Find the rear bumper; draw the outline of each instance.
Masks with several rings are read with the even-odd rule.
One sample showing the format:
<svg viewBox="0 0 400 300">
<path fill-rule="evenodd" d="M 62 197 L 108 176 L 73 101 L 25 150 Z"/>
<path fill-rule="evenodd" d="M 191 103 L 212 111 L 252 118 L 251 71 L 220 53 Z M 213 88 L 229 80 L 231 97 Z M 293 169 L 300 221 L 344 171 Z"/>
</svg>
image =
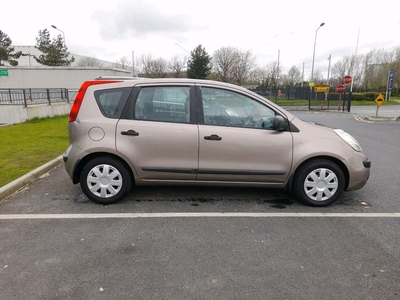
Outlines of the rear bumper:
<svg viewBox="0 0 400 300">
<path fill-rule="evenodd" d="M 63 160 L 65 169 L 71 179 L 73 179 L 73 165 L 71 165 L 71 159 L 69 159 L 69 157 L 71 150 L 72 146 L 70 145 L 63 154 Z"/>
</svg>

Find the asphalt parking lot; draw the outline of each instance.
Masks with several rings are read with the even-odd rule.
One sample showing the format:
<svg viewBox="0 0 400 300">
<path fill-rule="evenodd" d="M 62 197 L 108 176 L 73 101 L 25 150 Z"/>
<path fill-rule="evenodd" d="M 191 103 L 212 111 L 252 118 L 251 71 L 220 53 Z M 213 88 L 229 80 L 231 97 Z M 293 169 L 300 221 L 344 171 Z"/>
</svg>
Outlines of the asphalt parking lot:
<svg viewBox="0 0 400 300">
<path fill-rule="evenodd" d="M 400 299 L 400 204 L 398 178 L 400 140 L 395 138 L 400 128 L 400 122 L 363 122 L 347 114 L 315 113 L 297 112 L 297 116 L 333 126 L 339 124 L 357 138 L 372 161 L 371 179 L 363 189 L 344 194 L 338 203 L 326 208 L 314 208 L 303 206 L 289 194 L 278 190 L 234 188 L 170 187 L 138 187 L 123 201 L 114 205 L 104 206 L 92 203 L 83 196 L 79 186 L 73 186 L 61 165 L 57 167 L 18 193 L 0 202 L 0 287 L 3 299 L 293 299 Z"/>
</svg>

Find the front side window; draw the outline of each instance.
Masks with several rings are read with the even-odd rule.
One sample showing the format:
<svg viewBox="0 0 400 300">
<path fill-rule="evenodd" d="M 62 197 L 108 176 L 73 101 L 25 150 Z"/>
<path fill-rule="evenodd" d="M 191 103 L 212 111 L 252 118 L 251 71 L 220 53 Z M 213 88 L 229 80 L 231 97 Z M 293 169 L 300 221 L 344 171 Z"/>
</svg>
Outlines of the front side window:
<svg viewBox="0 0 400 300">
<path fill-rule="evenodd" d="M 273 125 L 273 120 L 275 116 L 275 112 L 266 106 L 255 100 L 247 96 L 234 92 L 216 88 L 201 87 L 204 116 L 204 123 L 208 125 L 230 126 L 256 128 L 263 128 L 272 129 Z"/>
<path fill-rule="evenodd" d="M 162 86 L 160 87 L 145 87 L 140 89 L 135 106 L 135 119 L 142 120 L 177 122 L 190 122 L 190 87 L 181 87 Z"/>
</svg>

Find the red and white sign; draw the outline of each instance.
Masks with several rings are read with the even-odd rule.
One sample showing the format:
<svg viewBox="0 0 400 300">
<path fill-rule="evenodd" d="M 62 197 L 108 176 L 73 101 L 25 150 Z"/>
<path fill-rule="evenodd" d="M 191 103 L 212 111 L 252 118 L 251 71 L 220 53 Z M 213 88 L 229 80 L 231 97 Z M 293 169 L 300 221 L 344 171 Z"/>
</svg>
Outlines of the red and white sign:
<svg viewBox="0 0 400 300">
<path fill-rule="evenodd" d="M 346 89 L 344 85 L 341 84 L 336 87 L 336 91 L 340 94 L 345 92 L 345 88 Z"/>
<path fill-rule="evenodd" d="M 348 75 L 346 76 L 345 76 L 343 80 L 344 84 L 350 84 L 352 80 L 352 77 Z"/>
</svg>

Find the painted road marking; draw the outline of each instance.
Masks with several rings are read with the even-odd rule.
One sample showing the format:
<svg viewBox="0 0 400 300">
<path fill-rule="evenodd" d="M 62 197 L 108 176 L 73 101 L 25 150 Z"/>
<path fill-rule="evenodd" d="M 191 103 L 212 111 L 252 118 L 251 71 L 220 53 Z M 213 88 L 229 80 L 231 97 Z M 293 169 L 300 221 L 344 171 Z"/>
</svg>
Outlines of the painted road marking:
<svg viewBox="0 0 400 300">
<path fill-rule="evenodd" d="M 360 117 L 359 117 L 354 118 L 358 121 L 368 123 L 376 123 L 372 121 L 364 120 L 364 119 Z"/>
<path fill-rule="evenodd" d="M 208 217 L 217 218 L 233 218 L 237 217 L 258 218 L 339 218 L 400 218 L 400 213 L 120 213 L 98 214 L 92 213 L 94 214 L 0 214 L 0 220 L 37 219 L 41 220 L 52 219 L 104 219 L 123 218 L 127 219 L 144 218 L 210 218 Z"/>
</svg>

